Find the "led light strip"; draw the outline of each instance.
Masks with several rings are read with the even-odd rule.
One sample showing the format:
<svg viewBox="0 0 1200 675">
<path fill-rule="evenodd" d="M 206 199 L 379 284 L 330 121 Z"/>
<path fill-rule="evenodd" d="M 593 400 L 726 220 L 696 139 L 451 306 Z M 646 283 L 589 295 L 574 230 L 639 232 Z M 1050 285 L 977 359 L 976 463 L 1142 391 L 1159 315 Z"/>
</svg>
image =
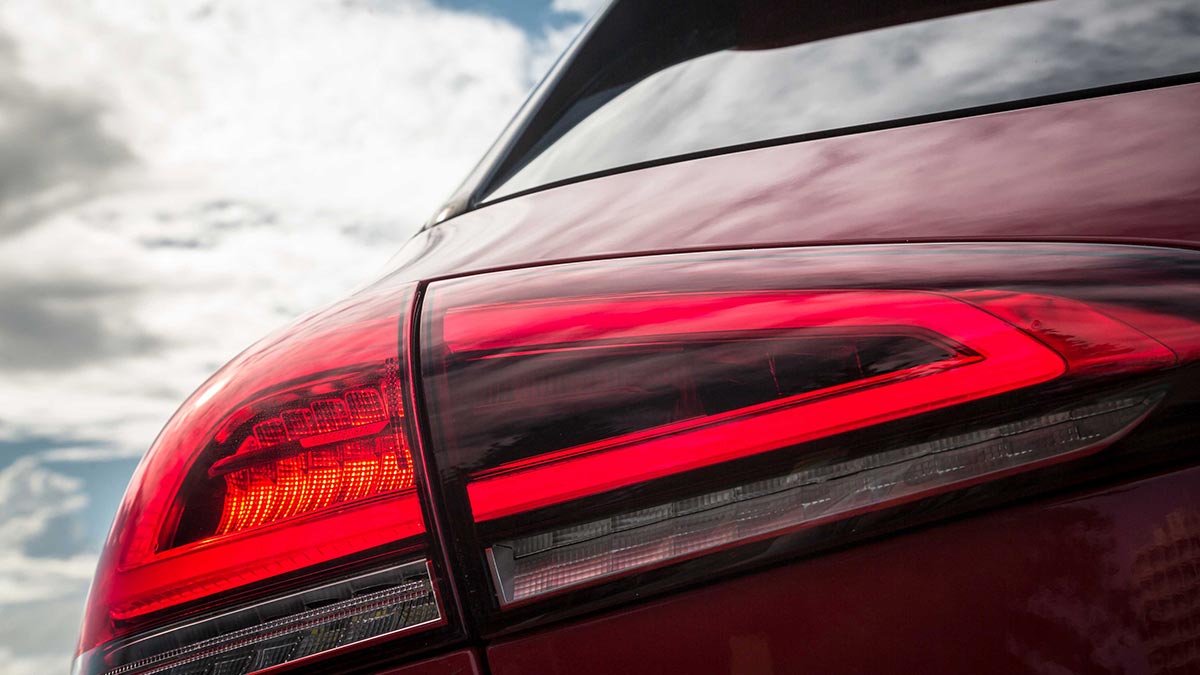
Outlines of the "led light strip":
<svg viewBox="0 0 1200 675">
<path fill-rule="evenodd" d="M 1102 447 L 1140 420 L 1162 397 L 1157 393 L 1108 401 L 797 472 L 628 513 L 494 544 L 487 552 L 502 606 L 528 600 L 601 578 L 710 550 L 930 495 L 1015 471 L 1026 470 Z"/>
<path fill-rule="evenodd" d="M 558 306 L 528 305 L 457 310 L 445 317 L 445 340 L 449 351 L 468 353 L 490 350 L 511 350 L 601 337 L 612 341 L 694 335 L 723 330 L 835 329 L 847 334 L 867 330 L 905 330 L 953 349 L 955 355 L 941 361 L 770 401 L 734 411 L 688 420 L 520 460 L 473 475 L 466 488 L 476 522 L 498 519 L 670 475 L 792 445 L 1046 382 L 1067 372 L 1063 357 L 1029 334 L 975 306 L 946 295 L 928 292 L 830 290 L 826 291 L 735 294 L 706 294 L 581 302 Z"/>
<path fill-rule="evenodd" d="M 176 675 L 217 672 L 227 675 L 241 675 L 300 659 L 362 641 L 411 630 L 441 622 L 441 614 L 426 561 L 420 560 L 243 608 L 180 627 L 173 628 L 122 646 L 106 657 L 111 667 L 104 675 Z"/>
</svg>

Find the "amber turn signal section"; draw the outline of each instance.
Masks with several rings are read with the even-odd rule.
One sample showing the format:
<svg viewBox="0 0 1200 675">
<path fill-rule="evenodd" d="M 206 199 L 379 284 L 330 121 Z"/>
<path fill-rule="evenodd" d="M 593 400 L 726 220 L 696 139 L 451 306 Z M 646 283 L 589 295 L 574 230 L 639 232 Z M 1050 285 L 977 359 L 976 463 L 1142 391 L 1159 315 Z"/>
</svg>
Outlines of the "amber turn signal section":
<svg viewBox="0 0 1200 675">
<path fill-rule="evenodd" d="M 395 436 L 377 439 L 350 441 L 333 447 L 235 471 L 226 476 L 226 493 L 221 520 L 216 535 L 223 535 L 347 502 L 412 487 L 413 481 L 410 452 L 406 447 L 399 448 Z"/>
<path fill-rule="evenodd" d="M 403 417 L 401 402 L 375 386 L 353 388 L 333 396 L 325 394 L 303 405 L 290 405 L 252 425 L 235 453 L 215 463 L 209 472 L 224 481 L 224 498 L 214 535 L 221 536 L 341 504 L 414 487 L 411 453 L 403 434 L 389 427 L 390 419 Z"/>
</svg>

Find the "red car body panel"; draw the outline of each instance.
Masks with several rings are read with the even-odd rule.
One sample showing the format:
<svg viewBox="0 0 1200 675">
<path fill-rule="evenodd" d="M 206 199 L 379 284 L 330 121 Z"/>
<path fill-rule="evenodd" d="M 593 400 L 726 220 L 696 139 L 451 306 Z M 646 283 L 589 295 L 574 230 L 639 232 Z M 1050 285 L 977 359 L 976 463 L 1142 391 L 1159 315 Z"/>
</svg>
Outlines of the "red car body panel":
<svg viewBox="0 0 1200 675">
<path fill-rule="evenodd" d="M 1153 560 L 1166 541 L 1190 540 L 1191 561 L 1200 563 L 1200 469 L 1191 469 L 1076 496 L 1025 505 L 876 542 L 723 583 L 491 646 L 487 654 L 493 675 L 567 675 L 662 673 L 1041 673 L 1184 672 L 1169 669 L 1170 647 L 1190 637 L 1175 622 L 1154 620 L 1171 613 L 1163 603 L 1200 608 L 1196 575 L 1156 582 Z"/>
<path fill-rule="evenodd" d="M 482 675 L 485 671 L 480 667 L 481 658 L 476 649 L 464 649 L 441 656 L 424 660 L 380 673 L 380 675 Z"/>
<path fill-rule="evenodd" d="M 710 248 L 863 242 L 986 240 L 1086 240 L 1154 243 L 1194 247 L 1200 243 L 1200 155 L 1190 143 L 1200 125 L 1200 84 L 1190 84 L 727 154 L 591 179 L 491 204 L 421 232 L 393 259 L 397 274 L 409 280 L 566 259 Z"/>
</svg>

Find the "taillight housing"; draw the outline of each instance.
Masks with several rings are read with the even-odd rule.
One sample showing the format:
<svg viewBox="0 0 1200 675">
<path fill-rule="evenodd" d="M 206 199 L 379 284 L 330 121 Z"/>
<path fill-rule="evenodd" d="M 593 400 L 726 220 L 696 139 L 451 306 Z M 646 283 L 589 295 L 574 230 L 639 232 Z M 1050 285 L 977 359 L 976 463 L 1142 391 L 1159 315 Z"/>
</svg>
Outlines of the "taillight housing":
<svg viewBox="0 0 1200 675">
<path fill-rule="evenodd" d="M 429 536 L 419 483 L 420 471 L 401 336 L 414 299 L 414 286 L 377 285 L 254 346 L 217 373 L 180 408 L 143 459 L 127 491 L 100 562 L 85 615 L 76 670 L 82 673 L 249 673 L 344 652 L 364 643 L 407 636 L 423 645 L 437 642 L 437 632 L 448 624 L 436 538 Z"/>
<path fill-rule="evenodd" d="M 386 280 L 253 346 L 221 370 L 182 406 L 144 457 L 130 485 L 101 558 L 85 615 L 75 672 L 88 675 L 225 674 L 336 669 L 359 673 L 468 639 L 468 626 L 485 639 L 976 510 L 1181 459 L 1177 432 L 1155 439 L 1155 427 L 1194 429 L 1195 384 L 1200 365 L 1200 253 L 1128 245 L 996 244 L 813 247 L 669 254 L 549 265 L 411 284 Z"/>
<path fill-rule="evenodd" d="M 421 320 L 423 390 L 430 436 L 462 570 L 469 584 L 490 589 L 475 605 L 489 631 L 505 630 L 666 589 L 1072 482 L 1072 466 L 1116 443 L 1156 409 L 1182 373 L 1193 372 L 1200 340 L 1200 257 L 1191 252 L 1117 246 L 965 244 L 956 245 L 860 246 L 665 255 L 549 266 L 434 282 L 428 287 Z"/>
</svg>

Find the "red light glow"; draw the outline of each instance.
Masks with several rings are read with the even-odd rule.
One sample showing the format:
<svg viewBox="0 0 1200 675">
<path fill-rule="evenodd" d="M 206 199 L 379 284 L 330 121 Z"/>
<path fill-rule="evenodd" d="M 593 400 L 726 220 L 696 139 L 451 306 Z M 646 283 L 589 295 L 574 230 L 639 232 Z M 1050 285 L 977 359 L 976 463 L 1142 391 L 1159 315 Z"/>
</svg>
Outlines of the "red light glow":
<svg viewBox="0 0 1200 675">
<path fill-rule="evenodd" d="M 411 454 L 401 428 L 401 407 L 388 385 L 391 375 L 385 370 L 381 379 L 371 368 L 349 380 L 326 380 L 256 400 L 231 413 L 220 447 L 243 439 L 232 452 L 203 472 L 208 481 L 183 494 L 183 522 L 188 520 L 193 499 L 201 523 L 211 511 L 210 495 L 218 494 L 219 521 L 182 541 L 170 542 L 122 575 L 125 602 L 112 604 L 114 618 L 129 619 L 243 584 L 245 578 L 271 574 L 273 569 L 296 569 L 310 563 L 303 532 L 324 543 L 319 555 L 337 556 L 420 534 L 423 530 Z M 329 519 L 337 520 L 337 529 L 329 529 Z M 375 384 L 363 386 L 363 378 Z"/>
<path fill-rule="evenodd" d="M 1024 331 L 971 304 L 943 294 L 905 291 L 824 291 L 627 297 L 489 306 L 452 310 L 446 314 L 444 336 L 451 353 L 501 349 L 510 354 L 554 346 L 573 349 L 588 341 L 602 340 L 606 346 L 625 341 L 664 340 L 697 334 L 788 329 L 819 329 L 826 332 L 876 330 L 904 332 L 946 345 L 954 354 L 940 361 L 719 414 L 690 419 L 510 463 L 478 475 L 467 485 L 472 509 L 477 522 L 494 519 L 675 474 L 1050 381 L 1068 370 L 1063 356 Z"/>
<path fill-rule="evenodd" d="M 320 320 L 311 318 L 245 352 L 218 373 L 183 405 L 153 445 L 132 479 L 97 570 L 80 638 L 81 653 L 163 620 L 165 610 L 181 609 L 169 620 L 190 616 L 189 603 L 207 602 L 226 592 L 386 546 L 412 552 L 423 546 L 424 520 L 416 490 L 401 401 L 403 369 L 399 366 L 401 313 L 412 290 L 393 286 L 358 295 L 328 310 Z"/>
<path fill-rule="evenodd" d="M 237 588 L 251 581 L 263 579 L 374 547 L 411 538 L 424 532 L 420 503 L 414 490 L 398 491 L 385 500 L 368 500 L 355 505 L 352 511 L 336 512 L 336 527 L 332 527 L 330 519 L 316 516 L 296 518 L 279 527 L 267 527 L 235 533 L 214 541 L 173 551 L 118 575 L 120 593 L 105 610 L 114 620 L 127 621 L 154 612 Z"/>
<path fill-rule="evenodd" d="M 362 387 L 347 391 L 343 397 L 324 396 L 303 407 L 294 405 L 253 426 L 253 431 L 233 455 L 215 463 L 209 473 L 224 477 L 225 493 L 220 521 L 213 535 L 222 536 L 344 503 L 414 486 L 411 452 L 402 436 L 386 433 L 388 409 L 384 396 L 375 387 Z M 295 445 L 306 451 L 296 453 Z"/>
<path fill-rule="evenodd" d="M 222 517 L 215 534 L 219 536 L 288 518 L 336 504 L 349 502 L 392 491 L 414 487 L 410 450 L 394 437 L 349 441 L 271 462 L 235 470 L 225 475 L 226 491 Z"/>
</svg>

